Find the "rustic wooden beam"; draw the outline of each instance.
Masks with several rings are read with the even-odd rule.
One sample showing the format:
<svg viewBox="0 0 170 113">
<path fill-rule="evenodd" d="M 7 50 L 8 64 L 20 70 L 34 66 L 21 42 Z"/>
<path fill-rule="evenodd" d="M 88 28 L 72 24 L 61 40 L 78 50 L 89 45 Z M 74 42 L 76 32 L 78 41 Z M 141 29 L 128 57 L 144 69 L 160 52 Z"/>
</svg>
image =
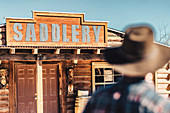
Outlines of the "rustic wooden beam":
<svg viewBox="0 0 170 113">
<path fill-rule="evenodd" d="M 82 49 L 76 49 L 75 52 L 75 54 L 80 54 L 81 50 Z"/>
<path fill-rule="evenodd" d="M 38 49 L 32 49 L 32 54 L 38 54 Z"/>
<path fill-rule="evenodd" d="M 54 52 L 54 54 L 60 54 L 60 49 L 56 49 Z"/>
<path fill-rule="evenodd" d="M 58 55 L 52 54 L 47 54 L 42 56 L 44 57 L 41 59 L 46 60 L 104 60 L 104 58 L 103 54 L 62 54 Z"/>
<path fill-rule="evenodd" d="M 66 87 L 67 82 L 66 81 L 67 77 L 66 73 L 65 69 L 66 71 L 66 61 L 63 61 L 62 66 L 62 77 L 61 75 L 62 79 L 62 99 L 61 97 L 62 101 L 62 106 L 61 104 L 62 108 L 62 113 L 67 113 L 67 98 L 64 97 L 66 97 L 67 85 Z"/>
<path fill-rule="evenodd" d="M 94 54 L 100 54 L 100 49 L 96 49 L 98 50 L 95 50 Z"/>
<path fill-rule="evenodd" d="M 42 67 L 42 63 L 41 56 L 37 55 L 37 59 L 36 63 L 37 67 L 37 71 L 35 72 L 37 72 L 36 77 L 37 83 L 36 81 L 37 85 L 36 83 L 37 89 L 37 113 L 43 113 L 43 82 Z"/>
<path fill-rule="evenodd" d="M 14 69 L 14 61 L 10 61 L 9 66 L 9 101 L 10 99 L 9 104 L 9 108 L 10 112 L 9 110 L 10 113 L 15 113 L 16 108 L 15 103 L 16 100 L 14 99 L 16 99 L 15 94 L 16 93 L 15 90 L 15 86 L 14 79 L 15 81 L 14 77 L 14 73 L 13 75 Z"/>
<path fill-rule="evenodd" d="M 53 61 L 58 60 L 104 60 L 104 58 L 103 54 L 42 54 L 42 60 L 55 60 Z M 0 56 L 0 60 L 6 60 L 19 61 L 17 60 L 22 61 L 31 60 L 35 61 L 36 59 L 36 55 L 32 54 L 1 54 Z"/>
<path fill-rule="evenodd" d="M 10 48 L 10 54 L 15 54 L 15 48 Z"/>
<path fill-rule="evenodd" d="M 13 61 L 24 60 L 36 60 L 36 59 L 35 55 L 29 54 L 1 54 L 0 56 L 0 60 L 9 60 Z"/>
</svg>

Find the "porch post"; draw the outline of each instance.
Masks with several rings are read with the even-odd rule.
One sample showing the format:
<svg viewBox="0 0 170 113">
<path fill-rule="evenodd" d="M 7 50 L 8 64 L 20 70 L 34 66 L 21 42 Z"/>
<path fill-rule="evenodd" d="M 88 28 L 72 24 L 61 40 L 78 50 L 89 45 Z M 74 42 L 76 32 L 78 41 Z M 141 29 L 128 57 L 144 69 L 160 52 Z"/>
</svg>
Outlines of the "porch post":
<svg viewBox="0 0 170 113">
<path fill-rule="evenodd" d="M 36 60 L 37 70 L 36 79 L 37 83 L 36 81 L 37 85 L 36 83 L 37 89 L 37 113 L 43 113 L 43 82 L 42 67 L 42 63 L 41 56 L 42 58 L 41 54 L 37 54 L 37 62 Z"/>
</svg>

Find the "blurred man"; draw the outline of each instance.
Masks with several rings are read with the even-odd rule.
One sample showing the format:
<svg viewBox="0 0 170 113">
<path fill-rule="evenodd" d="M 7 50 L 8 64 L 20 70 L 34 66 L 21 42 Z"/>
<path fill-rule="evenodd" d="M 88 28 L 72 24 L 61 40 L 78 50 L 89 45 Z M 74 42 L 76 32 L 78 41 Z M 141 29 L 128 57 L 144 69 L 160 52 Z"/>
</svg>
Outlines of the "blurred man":
<svg viewBox="0 0 170 113">
<path fill-rule="evenodd" d="M 123 45 L 119 47 L 106 49 L 104 54 L 106 59 L 109 63 L 113 65 L 114 69 L 124 74 L 122 81 L 110 87 L 97 92 L 94 94 L 88 103 L 83 113 L 170 113 L 170 104 L 167 99 L 165 99 L 157 94 L 154 89 L 153 85 L 145 81 L 145 75 L 150 72 L 152 73 L 167 63 L 170 58 L 170 48 L 157 44 L 153 43 L 153 39 L 154 35 L 152 26 L 147 25 L 132 25 L 126 29 Z"/>
</svg>

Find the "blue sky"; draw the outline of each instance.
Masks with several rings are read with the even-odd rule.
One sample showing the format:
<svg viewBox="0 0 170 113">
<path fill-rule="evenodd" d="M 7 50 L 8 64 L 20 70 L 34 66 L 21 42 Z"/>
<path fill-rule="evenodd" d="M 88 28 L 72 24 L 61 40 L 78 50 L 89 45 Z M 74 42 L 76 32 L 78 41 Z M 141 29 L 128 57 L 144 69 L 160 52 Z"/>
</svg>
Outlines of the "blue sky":
<svg viewBox="0 0 170 113">
<path fill-rule="evenodd" d="M 122 31 L 125 26 L 132 23 L 145 22 L 150 24 L 154 26 L 157 32 L 160 27 L 158 26 L 163 25 L 167 25 L 167 32 L 170 32 L 170 0 L 0 0 L 0 23 L 5 23 L 5 19 L 2 17 L 16 17 L 31 18 L 32 16 L 32 10 L 42 11 L 46 11 L 67 12 L 72 12 L 85 13 L 85 20 L 92 20 L 109 21 L 108 26 L 109 27 Z"/>
</svg>

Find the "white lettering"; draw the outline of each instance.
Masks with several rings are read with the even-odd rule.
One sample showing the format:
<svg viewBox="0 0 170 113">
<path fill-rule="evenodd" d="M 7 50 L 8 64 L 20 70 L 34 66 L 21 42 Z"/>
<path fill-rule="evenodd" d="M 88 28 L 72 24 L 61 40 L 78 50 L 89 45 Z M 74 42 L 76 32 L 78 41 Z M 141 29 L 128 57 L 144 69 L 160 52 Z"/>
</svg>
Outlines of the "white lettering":
<svg viewBox="0 0 170 113">
<path fill-rule="evenodd" d="M 27 24 L 26 35 L 25 41 L 30 41 L 30 38 L 32 38 L 32 41 L 36 41 L 36 37 L 35 32 L 34 24 Z M 31 35 L 30 33 L 31 31 Z"/>
</svg>

